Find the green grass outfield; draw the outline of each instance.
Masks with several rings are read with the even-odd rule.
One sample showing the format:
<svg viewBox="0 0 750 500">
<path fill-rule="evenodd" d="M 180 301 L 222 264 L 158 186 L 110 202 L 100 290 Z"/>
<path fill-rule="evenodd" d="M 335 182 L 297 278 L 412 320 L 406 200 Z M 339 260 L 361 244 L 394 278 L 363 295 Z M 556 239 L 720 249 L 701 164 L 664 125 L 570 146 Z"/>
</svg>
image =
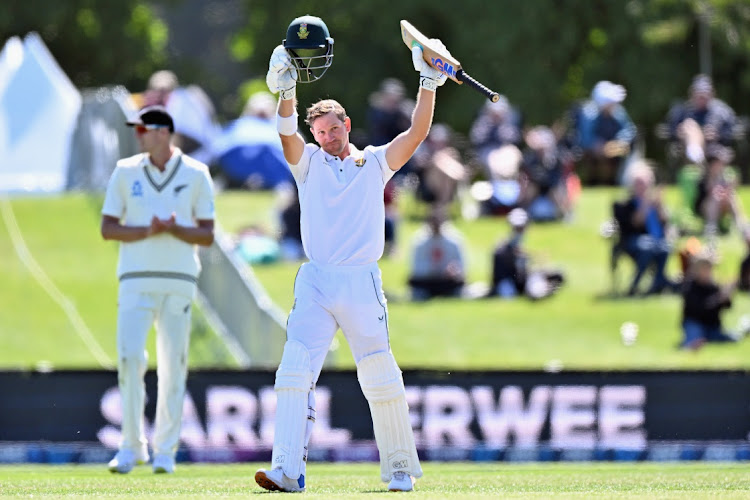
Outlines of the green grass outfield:
<svg viewBox="0 0 750 500">
<path fill-rule="evenodd" d="M 698 499 L 707 498 L 738 499 L 750 497 L 750 478 L 745 464 L 702 463 L 674 464 L 639 463 L 569 464 L 512 464 L 428 463 L 423 465 L 425 474 L 408 498 L 445 499 L 468 498 L 631 498 Z M 133 498 L 237 498 L 268 494 L 254 483 L 253 476 L 258 464 L 226 465 L 179 465 L 175 476 L 153 475 L 149 467 L 143 466 L 126 476 L 110 474 L 104 466 L 45 466 L 33 465 L 0 467 L 0 498 L 51 498 L 84 497 Z M 393 498 L 379 479 L 378 464 L 314 464 L 309 465 L 306 498 L 349 498 L 354 499 Z"/>
<path fill-rule="evenodd" d="M 524 299 L 463 301 L 447 299 L 415 304 L 401 300 L 406 294 L 409 243 L 420 222 L 409 216 L 421 211 L 402 199 L 405 216 L 399 229 L 400 244 L 397 256 L 380 261 L 388 302 L 391 346 L 402 368 L 473 369 L 541 369 L 552 363 L 565 369 L 750 369 L 750 340 L 736 345 L 709 346 L 697 353 L 678 352 L 680 300 L 675 296 L 615 300 L 604 297 L 610 288 L 608 257 L 610 242 L 599 235 L 600 224 L 610 216 L 610 202 L 623 195 L 619 189 L 585 189 L 573 222 L 531 226 L 526 243 L 538 263 L 560 267 L 566 272 L 567 283 L 556 297 L 536 303 Z M 88 329 L 110 359 L 115 360 L 116 276 L 117 243 L 102 241 L 99 232 L 101 197 L 74 193 L 56 197 L 14 197 L 10 203 L 22 235 L 34 259 L 80 314 Z M 0 342 L 0 368 L 33 367 L 45 360 L 57 368 L 98 368 L 98 363 L 59 306 L 45 292 L 16 254 L 6 222 L 0 217 Z M 274 199 L 271 193 L 225 192 L 217 197 L 217 217 L 220 225 L 232 233 L 247 224 L 259 224 L 274 231 Z M 490 254 L 497 241 L 507 235 L 506 221 L 500 218 L 485 218 L 471 222 L 461 221 L 456 224 L 466 237 L 470 281 L 487 281 L 491 270 Z M 299 263 L 282 263 L 254 268 L 272 298 L 285 310 L 291 309 L 293 282 Z M 204 326 L 193 331 L 190 362 L 192 368 L 234 366 L 211 331 Z M 721 280 L 733 280 L 746 248 L 735 234 L 720 240 L 722 260 L 716 273 Z M 750 295 L 737 293 L 734 307 L 725 314 L 726 325 L 733 328 L 743 314 L 750 314 Z M 640 327 L 638 341 L 630 348 L 623 345 L 618 331 L 624 321 L 635 321 Z M 339 333 L 339 347 L 331 354 L 335 367 L 352 368 L 353 360 Z M 624 259 L 619 273 L 624 284 L 633 267 Z M 742 188 L 745 207 L 750 207 L 750 188 Z M 668 192 L 672 206 L 677 204 L 677 194 L 673 188 Z M 152 366 L 155 359 L 152 334 L 149 348 Z M 676 258 L 669 265 L 676 271 Z"/>
</svg>

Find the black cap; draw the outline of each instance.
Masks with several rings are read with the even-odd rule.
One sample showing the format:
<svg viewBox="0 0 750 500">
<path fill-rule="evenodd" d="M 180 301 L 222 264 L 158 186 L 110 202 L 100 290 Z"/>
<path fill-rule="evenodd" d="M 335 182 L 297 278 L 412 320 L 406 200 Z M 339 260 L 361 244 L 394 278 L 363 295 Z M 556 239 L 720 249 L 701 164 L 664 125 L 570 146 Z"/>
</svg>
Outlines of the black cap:
<svg viewBox="0 0 750 500">
<path fill-rule="evenodd" d="M 138 113 L 137 118 L 130 120 L 125 123 L 129 126 L 142 125 L 164 125 L 168 126 L 170 133 L 174 133 L 174 124 L 172 118 L 164 107 L 159 105 L 143 107 Z"/>
</svg>

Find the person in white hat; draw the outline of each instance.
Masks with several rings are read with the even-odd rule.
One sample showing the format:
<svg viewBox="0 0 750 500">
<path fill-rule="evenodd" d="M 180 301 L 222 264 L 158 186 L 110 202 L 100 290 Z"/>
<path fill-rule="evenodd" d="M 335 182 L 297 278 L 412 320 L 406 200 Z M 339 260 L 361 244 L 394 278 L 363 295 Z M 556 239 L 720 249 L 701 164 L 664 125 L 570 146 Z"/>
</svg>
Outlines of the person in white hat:
<svg viewBox="0 0 750 500">
<path fill-rule="evenodd" d="M 631 151 L 636 134 L 636 128 L 622 104 L 626 96 L 626 89 L 621 85 L 605 80 L 597 83 L 592 90 L 591 99 L 583 105 L 577 117 L 576 128 L 578 145 L 583 151 L 584 181 L 590 184 L 616 184 L 622 175 L 624 161 Z"/>
</svg>

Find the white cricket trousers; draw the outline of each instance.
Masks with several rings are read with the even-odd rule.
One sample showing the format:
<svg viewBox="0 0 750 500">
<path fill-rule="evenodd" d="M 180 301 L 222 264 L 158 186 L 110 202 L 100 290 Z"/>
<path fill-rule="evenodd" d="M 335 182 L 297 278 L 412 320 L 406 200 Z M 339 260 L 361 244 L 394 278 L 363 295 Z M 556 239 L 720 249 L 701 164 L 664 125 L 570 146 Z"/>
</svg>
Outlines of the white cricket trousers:
<svg viewBox="0 0 750 500">
<path fill-rule="evenodd" d="M 388 314 L 382 283 L 381 273 L 377 263 L 360 266 L 334 266 L 308 262 L 300 267 L 294 286 L 295 302 L 287 322 L 287 339 L 300 341 L 310 352 L 310 368 L 313 373 L 313 385 L 317 382 L 327 353 L 339 326 L 347 341 L 356 363 L 367 355 L 389 351 Z"/>
<path fill-rule="evenodd" d="M 191 318 L 191 297 L 173 294 L 123 292 L 121 288 L 118 306 L 117 342 L 118 350 L 118 379 L 122 405 L 122 432 L 121 449 L 128 449 L 138 454 L 147 444 L 144 428 L 145 388 L 144 378 L 147 368 L 146 339 L 153 324 L 156 328 L 157 374 L 158 378 L 156 415 L 152 443 L 153 453 L 174 456 L 178 446 L 187 373 L 188 353 Z"/>
</svg>

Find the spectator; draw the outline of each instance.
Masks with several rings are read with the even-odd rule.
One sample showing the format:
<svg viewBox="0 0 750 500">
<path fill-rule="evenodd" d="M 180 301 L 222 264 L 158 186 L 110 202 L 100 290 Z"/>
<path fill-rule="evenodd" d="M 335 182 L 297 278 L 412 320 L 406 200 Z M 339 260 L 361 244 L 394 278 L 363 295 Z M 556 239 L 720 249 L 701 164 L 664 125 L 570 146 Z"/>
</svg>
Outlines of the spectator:
<svg viewBox="0 0 750 500">
<path fill-rule="evenodd" d="M 537 221 L 545 221 L 554 220 L 569 214 L 571 210 L 571 204 L 568 197 L 565 180 L 566 175 L 563 155 L 554 133 L 549 127 L 539 126 L 531 129 L 524 135 L 527 147 L 523 154 L 521 169 L 523 178 L 522 182 L 523 190 L 522 195 L 523 203 L 531 219 Z"/>
<path fill-rule="evenodd" d="M 397 230 L 399 219 L 399 214 L 397 200 L 397 196 L 398 190 L 395 182 L 388 182 L 384 189 L 385 232 L 384 239 L 384 256 L 393 256 L 396 251 L 397 237 Z"/>
<path fill-rule="evenodd" d="M 520 112 L 513 108 L 506 97 L 501 95 L 497 103 L 487 102 L 472 125 L 470 131 L 470 140 L 477 153 L 482 164 L 489 170 L 489 156 L 491 152 L 503 146 L 510 145 L 520 147 L 522 140 L 521 133 L 523 122 Z"/>
<path fill-rule="evenodd" d="M 237 237 L 236 252 L 244 261 L 251 265 L 271 264 L 278 261 L 281 256 L 281 250 L 278 242 L 272 237 L 259 225 L 250 225 L 240 230 Z"/>
<path fill-rule="evenodd" d="M 736 172 L 728 164 L 733 156 L 730 149 L 719 144 L 714 144 L 708 148 L 706 158 L 707 167 L 698 183 L 694 210 L 705 222 L 705 235 L 712 244 L 718 230 L 724 233 L 729 229 L 729 219 L 740 227 L 743 223 L 744 217 L 739 199 L 736 192 L 736 188 L 738 181 Z"/>
<path fill-rule="evenodd" d="M 480 213 L 487 215 L 504 215 L 514 208 L 518 207 L 522 202 L 521 195 L 522 190 L 521 185 L 520 165 L 522 160 L 522 152 L 514 145 L 505 145 L 491 151 L 487 158 L 489 181 L 476 181 L 471 188 L 471 196 L 480 203 Z"/>
<path fill-rule="evenodd" d="M 447 224 L 441 211 L 436 209 L 428 219 L 426 226 L 417 233 L 414 240 L 410 275 L 408 281 L 411 288 L 412 299 L 418 301 L 427 300 L 434 297 L 443 296 L 453 297 L 460 296 L 465 282 L 465 254 L 462 235 L 454 228 Z"/>
<path fill-rule="evenodd" d="M 714 88 L 711 78 L 706 75 L 700 74 L 695 76 L 689 90 L 689 99 L 672 107 L 668 114 L 669 140 L 681 144 L 679 149 L 690 163 L 702 164 L 705 158 L 705 149 L 714 144 L 720 144 L 726 146 L 731 146 L 734 139 L 734 130 L 736 119 L 734 111 L 724 102 L 714 96 Z M 697 134 L 691 133 L 693 129 L 697 130 Z"/>
<path fill-rule="evenodd" d="M 743 237 L 747 252 L 745 257 L 742 261 L 740 267 L 738 281 L 738 289 L 746 292 L 750 291 L 750 231 L 746 227 L 743 232 Z"/>
<path fill-rule="evenodd" d="M 444 211 L 449 203 L 455 198 L 459 184 L 466 179 L 467 175 L 466 169 L 461 161 L 459 151 L 451 146 L 451 129 L 445 124 L 434 124 L 431 129 L 427 138 L 418 149 L 413 159 L 414 170 L 418 180 L 417 191 L 417 197 L 422 201 L 433 204 L 434 210 Z"/>
<path fill-rule="evenodd" d="M 295 261 L 301 260 L 305 257 L 302 242 L 300 223 L 301 209 L 296 185 L 286 185 L 278 190 L 277 194 L 280 202 L 279 211 L 280 230 L 279 243 L 281 256 L 284 260 Z"/>
<path fill-rule="evenodd" d="M 731 297 L 734 286 L 721 287 L 713 278 L 713 258 L 710 253 L 702 252 L 693 259 L 688 277 L 685 282 L 683 292 L 683 314 L 682 321 L 683 339 L 679 347 L 683 349 L 697 350 L 707 342 L 732 342 L 737 340 L 725 332 L 721 323 L 720 314 L 723 309 L 731 307 Z"/>
<path fill-rule="evenodd" d="M 164 106 L 174 119 L 176 127 L 173 141 L 182 151 L 207 164 L 211 164 L 213 160 L 210 147 L 219 132 L 215 109 L 210 99 L 198 85 L 180 86 L 177 77 L 171 70 L 160 70 L 151 76 L 148 83 L 148 87 L 143 96 L 145 106 L 157 104 Z"/>
<path fill-rule="evenodd" d="M 583 154 L 582 165 L 585 171 L 582 175 L 588 184 L 615 184 L 622 178 L 625 161 L 632 149 L 636 133 L 636 129 L 622 103 L 627 95 L 624 86 L 607 81 L 600 81 L 593 88 L 590 100 L 584 103 L 577 111 L 574 120 L 576 130 L 577 146 L 581 148 Z"/>
<path fill-rule="evenodd" d="M 498 245 L 493 254 L 492 280 L 489 295 L 510 298 L 520 295 L 525 295 L 533 299 L 540 299 L 552 295 L 564 281 L 563 272 L 547 270 L 531 270 L 529 264 L 529 255 L 523 247 L 522 242 L 529 220 L 527 212 L 519 207 L 508 213 L 508 221 L 512 230 L 510 237 Z"/>
<path fill-rule="evenodd" d="M 402 82 L 394 78 L 386 78 L 381 84 L 379 90 L 370 96 L 369 105 L 367 116 L 369 143 L 375 146 L 386 144 L 408 128 L 411 122 L 411 110 L 413 106 L 405 97 L 405 88 Z"/>
<path fill-rule="evenodd" d="M 665 274 L 666 263 L 672 248 L 667 240 L 667 225 L 668 215 L 663 202 L 663 194 L 660 186 L 655 186 L 654 175 L 651 166 L 640 160 L 631 169 L 629 180 L 629 198 L 623 204 L 617 221 L 624 250 L 636 262 L 636 271 L 627 295 L 632 296 L 636 294 L 642 276 L 649 267 L 654 266 L 654 278 L 647 294 L 659 293 L 673 286 Z"/>
</svg>

